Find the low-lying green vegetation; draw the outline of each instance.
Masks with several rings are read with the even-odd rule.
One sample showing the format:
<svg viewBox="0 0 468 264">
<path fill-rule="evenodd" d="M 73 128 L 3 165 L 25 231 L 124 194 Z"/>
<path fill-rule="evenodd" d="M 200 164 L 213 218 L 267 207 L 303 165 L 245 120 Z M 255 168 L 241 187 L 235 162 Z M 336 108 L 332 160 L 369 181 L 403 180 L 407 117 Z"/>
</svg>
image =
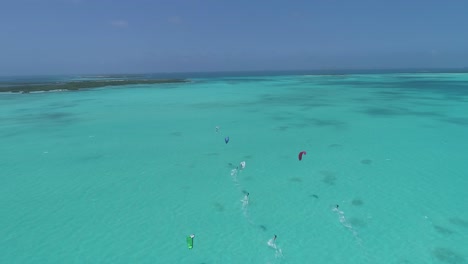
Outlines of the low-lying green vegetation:
<svg viewBox="0 0 468 264">
<path fill-rule="evenodd" d="M 112 86 L 134 85 L 147 84 L 157 84 L 176 83 L 180 83 L 187 82 L 187 80 L 181 79 L 146 79 L 142 80 L 95 80 L 75 81 L 65 82 L 43 83 L 0 83 L 0 92 L 4 92 L 25 93 L 42 91 L 65 90 L 71 91 L 74 90 Z"/>
</svg>

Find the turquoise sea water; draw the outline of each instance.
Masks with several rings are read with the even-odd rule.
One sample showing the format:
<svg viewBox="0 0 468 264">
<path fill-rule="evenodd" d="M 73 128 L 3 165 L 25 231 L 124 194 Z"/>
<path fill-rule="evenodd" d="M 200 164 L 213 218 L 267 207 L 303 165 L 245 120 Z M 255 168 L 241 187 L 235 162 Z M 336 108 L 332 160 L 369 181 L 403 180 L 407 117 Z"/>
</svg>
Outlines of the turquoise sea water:
<svg viewBox="0 0 468 264">
<path fill-rule="evenodd" d="M 371 263 L 468 263 L 468 73 L 390 73 L 380 74 L 307 75 L 192 78 L 189 84 L 139 85 L 78 91 L 23 94 L 0 94 L 0 263 Z M 195 234 L 193 250 L 187 249 L 186 236 Z M 297 154 L 303 150 L 307 153 L 300 162 Z M 238 166 L 243 160 L 246 166 L 242 169 Z"/>
</svg>

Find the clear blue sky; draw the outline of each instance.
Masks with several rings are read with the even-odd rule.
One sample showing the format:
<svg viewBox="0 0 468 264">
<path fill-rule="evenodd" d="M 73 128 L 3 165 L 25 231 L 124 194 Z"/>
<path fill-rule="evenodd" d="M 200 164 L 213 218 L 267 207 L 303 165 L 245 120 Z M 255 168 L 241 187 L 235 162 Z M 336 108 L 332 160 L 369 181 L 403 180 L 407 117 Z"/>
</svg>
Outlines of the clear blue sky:
<svg viewBox="0 0 468 264">
<path fill-rule="evenodd" d="M 180 0 L 114 0 L 0 0 L 0 75 L 34 74 L 113 73 L 261 70 L 388 68 L 439 68 L 468 67 L 468 0 L 437 1 L 431 0 L 368 0 L 267 1 L 245 0 L 216 1 Z"/>
</svg>

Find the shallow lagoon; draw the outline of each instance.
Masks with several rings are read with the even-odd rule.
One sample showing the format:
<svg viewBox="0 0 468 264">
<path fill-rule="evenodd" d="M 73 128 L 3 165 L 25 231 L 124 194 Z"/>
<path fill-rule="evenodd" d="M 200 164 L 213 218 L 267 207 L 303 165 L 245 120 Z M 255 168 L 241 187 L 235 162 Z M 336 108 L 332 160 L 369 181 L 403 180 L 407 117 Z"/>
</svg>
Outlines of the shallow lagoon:
<svg viewBox="0 0 468 264">
<path fill-rule="evenodd" d="M 396 74 L 379 74 L 258 76 L 194 78 L 188 83 L 132 85 L 75 92 L 53 92 L 34 94 L 0 94 L 0 144 L 2 151 L 0 162 L 0 263 L 222 263 L 464 263 L 468 262 L 468 206 L 466 202 L 468 131 L 468 74 Z M 196 234 L 193 250 L 187 249 L 186 236 Z M 241 161 L 247 162 L 244 170 L 236 169 Z M 298 152 L 307 151 L 302 160 L 298 160 Z M 248 204 L 243 200 L 247 191 L 249 195 Z M 279 236 L 273 244 L 271 239 L 275 234 Z M 224 140 L 227 135 L 231 139 L 227 145 Z"/>
</svg>

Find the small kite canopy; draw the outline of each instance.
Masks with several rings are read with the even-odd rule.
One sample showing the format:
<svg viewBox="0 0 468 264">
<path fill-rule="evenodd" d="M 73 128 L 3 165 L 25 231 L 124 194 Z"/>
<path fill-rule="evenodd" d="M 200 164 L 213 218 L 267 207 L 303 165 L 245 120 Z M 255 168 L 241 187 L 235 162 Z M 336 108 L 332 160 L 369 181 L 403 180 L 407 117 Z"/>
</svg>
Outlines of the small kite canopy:
<svg viewBox="0 0 468 264">
<path fill-rule="evenodd" d="M 246 163 L 247 162 L 244 161 L 240 162 L 240 168 L 243 169 L 245 168 L 246 164 Z"/>
<path fill-rule="evenodd" d="M 305 155 L 306 155 L 306 151 L 302 151 L 298 154 L 298 158 L 301 162 L 302 159 L 302 156 Z"/>
<path fill-rule="evenodd" d="M 187 236 L 186 241 L 187 239 L 187 243 L 188 249 L 192 249 L 193 247 L 193 240 L 195 236 L 194 234 L 189 235 L 191 236 Z"/>
</svg>

